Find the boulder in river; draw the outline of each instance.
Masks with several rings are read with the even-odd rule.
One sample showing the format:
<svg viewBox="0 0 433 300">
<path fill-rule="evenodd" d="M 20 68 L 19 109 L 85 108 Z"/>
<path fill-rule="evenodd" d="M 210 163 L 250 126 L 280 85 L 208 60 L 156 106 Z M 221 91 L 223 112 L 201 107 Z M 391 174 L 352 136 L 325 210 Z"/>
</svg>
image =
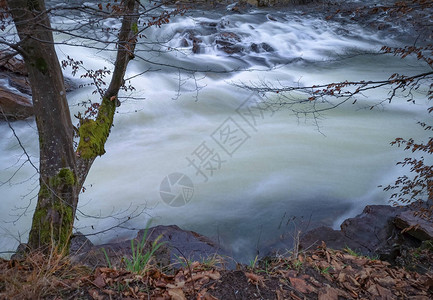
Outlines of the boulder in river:
<svg viewBox="0 0 433 300">
<path fill-rule="evenodd" d="M 244 50 L 243 47 L 238 43 L 242 40 L 241 39 L 236 33 L 230 32 L 221 32 L 216 36 L 215 41 L 216 44 L 218 49 L 228 54 L 233 54 L 242 52 Z"/>
<path fill-rule="evenodd" d="M 256 53 L 265 52 L 273 52 L 275 51 L 273 47 L 266 43 L 262 42 L 263 43 L 255 44 L 257 43 L 252 43 L 250 47 L 252 51 Z"/>
</svg>

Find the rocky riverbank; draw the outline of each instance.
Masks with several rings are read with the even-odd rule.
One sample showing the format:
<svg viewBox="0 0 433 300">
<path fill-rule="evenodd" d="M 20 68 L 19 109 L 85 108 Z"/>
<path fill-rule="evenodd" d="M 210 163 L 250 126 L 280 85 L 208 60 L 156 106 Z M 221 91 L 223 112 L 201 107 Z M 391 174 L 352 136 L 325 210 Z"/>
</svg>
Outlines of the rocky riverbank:
<svg viewBox="0 0 433 300">
<path fill-rule="evenodd" d="M 431 249 L 433 255 L 433 222 L 416 214 L 420 209 L 431 211 L 433 207 L 426 204 L 414 204 L 406 207 L 395 207 L 383 205 L 376 205 L 366 206 L 363 212 L 356 217 L 345 220 L 341 225 L 341 230 L 334 230 L 329 227 L 319 227 L 302 234 L 298 244 L 295 243 L 294 253 L 300 253 L 322 247 L 324 242 L 327 248 L 344 251 L 351 251 L 360 256 L 373 257 L 397 266 L 406 267 L 421 272 L 433 271 L 433 262 L 430 257 L 419 256 L 416 260 L 410 254 L 413 249 Z M 228 255 L 229 252 L 212 240 L 195 232 L 183 230 L 173 224 L 172 226 L 157 226 L 149 229 L 148 234 L 144 236 L 145 230 L 140 230 L 134 240 L 137 245 L 145 236 L 146 244 L 145 251 L 149 250 L 152 244 L 159 238 L 158 242 L 164 244 L 155 254 L 155 263 L 162 266 L 179 264 L 183 261 L 203 261 L 213 257 L 228 258 L 227 266 L 236 266 Z M 130 258 L 132 252 L 130 240 L 100 245 L 94 245 L 82 235 L 78 234 L 72 240 L 71 253 L 73 261 L 96 267 L 107 266 L 108 259 L 113 265 L 121 267 L 125 257 Z M 269 257 L 277 256 L 281 253 L 287 253 L 287 249 L 276 249 L 275 253 Z"/>
<path fill-rule="evenodd" d="M 143 270 L 134 271 L 126 270 L 124 257 L 131 259 L 131 241 L 94 246 L 85 237 L 78 235 L 73 239 L 70 257 L 63 258 L 52 255 L 45 257 L 40 254 L 31 254 L 23 259 L 0 260 L 0 298 L 16 297 L 30 299 L 76 299 L 171 299 L 175 300 L 198 299 L 217 300 L 254 299 L 318 299 L 323 300 L 356 299 L 433 299 L 433 243 L 431 239 L 432 222 L 413 216 L 414 207 L 397 208 L 386 206 L 367 206 L 360 215 L 343 222 L 340 232 L 323 227 L 307 232 L 301 241 L 301 247 L 309 246 L 296 252 L 271 256 L 251 262 L 248 266 L 237 264 L 235 268 L 227 268 L 224 252 L 217 244 L 194 232 L 182 230 L 176 226 L 156 226 L 148 230 L 146 251 L 159 236 L 164 245 L 155 254 L 155 260 L 150 262 Z M 379 260 L 376 251 L 389 247 L 393 249 L 398 242 L 405 243 L 399 245 L 400 256 L 406 248 L 405 261 L 411 258 L 412 265 L 394 266 L 387 261 Z M 138 233 L 136 241 L 142 240 L 145 230 Z M 104 266 L 111 260 L 111 267 Z M 374 256 L 362 256 L 363 252 Z M 331 248 L 345 248 L 345 250 L 336 250 Z"/>
<path fill-rule="evenodd" d="M 323 240 L 329 248 L 342 250 L 347 249 L 364 256 L 375 257 L 388 262 L 394 265 L 416 269 L 419 271 L 428 270 L 433 271 L 433 261 L 427 261 L 423 262 L 422 259 L 415 261 L 408 255 L 412 249 L 423 247 L 433 247 L 433 224 L 431 219 L 420 217 L 420 211 L 430 212 L 430 217 L 433 206 L 425 204 L 413 204 L 405 207 L 395 207 L 384 205 L 376 205 L 366 206 L 361 214 L 353 218 L 349 218 L 342 223 L 339 230 L 334 230 L 329 227 L 320 227 L 312 230 L 304 234 L 300 240 L 300 249 L 308 249 L 320 245 Z"/>
</svg>

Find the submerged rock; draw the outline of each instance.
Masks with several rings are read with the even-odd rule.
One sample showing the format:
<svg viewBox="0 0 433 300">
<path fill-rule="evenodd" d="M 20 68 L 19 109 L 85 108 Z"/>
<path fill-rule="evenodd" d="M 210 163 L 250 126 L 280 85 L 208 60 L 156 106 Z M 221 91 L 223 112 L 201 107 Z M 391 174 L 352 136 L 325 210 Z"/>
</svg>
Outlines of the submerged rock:
<svg viewBox="0 0 433 300">
<path fill-rule="evenodd" d="M 265 52 L 273 52 L 276 50 L 273 47 L 268 44 L 263 42 L 263 43 L 258 44 L 254 43 L 252 43 L 250 47 L 252 51 L 256 53 Z"/>
</svg>

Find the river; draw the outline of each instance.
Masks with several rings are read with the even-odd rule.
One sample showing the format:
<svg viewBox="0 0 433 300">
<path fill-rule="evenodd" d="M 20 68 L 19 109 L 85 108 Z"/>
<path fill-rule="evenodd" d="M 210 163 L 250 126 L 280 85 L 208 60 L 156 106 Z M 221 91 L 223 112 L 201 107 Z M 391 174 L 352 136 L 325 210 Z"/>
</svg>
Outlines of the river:
<svg viewBox="0 0 433 300">
<path fill-rule="evenodd" d="M 343 219 L 360 213 L 366 204 L 387 204 L 389 196 L 378 185 L 387 185 L 404 171 L 395 164 L 406 154 L 389 143 L 396 137 L 421 139 L 427 135 L 416 123 L 427 120 L 425 87 L 414 92 L 416 104 L 410 104 L 398 97 L 390 104 L 370 110 L 370 106 L 386 98 L 389 91 L 382 89 L 367 93 L 354 104 L 350 102 L 316 116 L 296 114 L 288 106 L 278 105 L 278 95 L 262 96 L 237 87 L 236 82 L 249 84 L 266 82 L 270 85 L 309 85 L 346 80 L 387 79 L 391 74 L 403 70 L 408 75 L 426 70 L 421 63 L 411 58 L 403 60 L 392 56 L 374 55 L 383 45 L 400 45 L 401 37 L 357 24 L 325 19 L 320 13 L 302 14 L 296 10 L 253 9 L 243 14 L 229 13 L 224 9 L 212 11 L 193 11 L 173 19 L 168 25 L 146 31 L 145 43 L 139 45 L 136 59 L 129 66 L 127 75 L 137 90 L 124 94 L 106 148 L 107 153 L 96 160 L 85 183 L 85 192 L 81 194 L 75 229 L 88 235 L 109 228 L 127 215 L 145 209 L 141 215 L 106 233 L 89 236 L 96 244 L 135 235 L 134 228 L 143 228 L 148 220 L 152 218 L 152 225 L 171 224 L 203 234 L 221 243 L 236 260 L 245 262 L 276 247 L 283 251 L 290 250 L 294 229 L 305 231 L 319 225 L 339 226 Z M 15 250 L 19 240 L 26 241 L 39 182 L 35 171 L 28 163 L 22 166 L 25 159 L 8 125 L 0 122 L 0 181 L 5 183 L 0 188 L 2 208 L 0 212 L 1 230 L 0 251 Z M 67 55 L 84 61 L 87 68 L 102 68 L 113 59 L 113 52 L 59 45 L 57 49 L 61 60 Z M 38 163 L 38 140 L 34 121 L 30 119 L 12 124 L 34 163 Z M 69 93 L 68 100 L 73 114 L 83 110 L 80 102 L 99 99 L 92 92 L 94 87 L 84 87 Z M 228 44 L 215 42 L 222 35 L 235 44 L 235 53 L 229 54 L 219 48 Z M 193 53 L 193 38 L 200 40 L 200 48 Z M 262 111 L 263 101 L 276 104 Z M 116 21 L 108 20 L 104 26 L 118 26 Z M 56 41 L 63 41 L 66 36 L 56 35 Z M 53 22 L 65 22 L 57 16 Z M 86 83 L 81 79 L 74 79 L 79 83 Z M 171 66 L 182 66 L 182 71 Z M 133 77 L 148 69 L 147 73 Z"/>
</svg>

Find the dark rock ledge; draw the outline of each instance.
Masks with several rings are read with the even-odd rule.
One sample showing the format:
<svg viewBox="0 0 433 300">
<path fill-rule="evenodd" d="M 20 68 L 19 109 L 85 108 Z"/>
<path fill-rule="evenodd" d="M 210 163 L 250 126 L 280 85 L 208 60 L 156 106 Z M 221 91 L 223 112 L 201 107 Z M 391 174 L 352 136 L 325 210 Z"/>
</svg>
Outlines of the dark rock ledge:
<svg viewBox="0 0 433 300">
<path fill-rule="evenodd" d="M 154 259 L 156 264 L 164 266 L 180 264 L 186 260 L 191 261 L 203 261 L 209 258 L 217 255 L 222 256 L 226 255 L 225 251 L 215 243 L 206 237 L 192 231 L 181 230 L 177 225 L 164 226 L 160 225 L 155 227 L 149 228 L 146 241 L 144 252 L 149 251 L 152 243 L 161 235 L 161 239 L 157 242 L 164 244 L 155 252 Z M 131 258 L 131 240 L 100 245 L 93 245 L 85 236 L 78 234 L 72 239 L 70 251 L 72 261 L 81 263 L 93 267 L 107 266 L 107 260 L 104 253 L 104 249 L 112 265 L 113 266 L 121 267 L 125 258 Z M 134 240 L 135 244 L 142 241 L 145 230 L 140 230 Z"/>
<path fill-rule="evenodd" d="M 419 204 L 402 207 L 395 207 L 384 205 L 376 205 L 366 206 L 361 214 L 353 218 L 349 218 L 342 223 L 339 230 L 334 230 L 329 227 L 320 227 L 307 232 L 300 240 L 300 249 L 316 248 L 323 240 L 329 248 L 336 249 L 345 249 L 349 248 L 359 254 L 364 256 L 377 257 L 382 260 L 389 261 L 395 265 L 407 249 L 418 248 L 424 242 L 433 240 L 433 225 L 432 220 L 427 220 L 415 215 L 420 208 L 432 210 L 432 205 Z"/>
<path fill-rule="evenodd" d="M 9 51 L 0 50 L 0 120 L 5 119 L 10 120 L 20 120 L 28 118 L 34 114 L 31 98 L 32 93 L 30 84 L 28 78 L 28 73 L 24 61 L 16 56 L 13 56 Z M 66 92 L 72 91 L 78 87 L 71 79 L 65 78 L 65 86 Z"/>
<path fill-rule="evenodd" d="M 421 207 L 414 205 L 403 207 L 394 207 L 386 205 L 368 205 L 360 215 L 346 220 L 341 224 L 341 230 L 334 230 L 329 227 L 319 227 L 306 233 L 301 237 L 299 246 L 301 250 L 313 250 L 324 241 L 328 248 L 339 250 L 350 249 L 360 255 L 381 259 L 397 265 L 404 265 L 404 256 L 408 249 L 418 248 L 425 242 L 430 243 L 433 248 L 433 224 L 431 220 L 427 220 L 413 214 Z M 210 239 L 192 231 L 181 230 L 178 226 L 172 225 L 170 226 L 157 226 L 149 229 L 146 241 L 145 251 L 149 251 L 151 243 L 159 236 L 163 237 L 159 240 L 165 244 L 154 254 L 155 263 L 164 266 L 179 264 L 181 260 L 196 261 L 204 261 L 210 257 L 217 256 L 223 257 L 227 256 L 227 252 Z M 107 266 L 107 260 L 102 249 L 106 251 L 112 266 L 122 266 L 125 257 L 130 258 L 132 253 L 131 240 L 101 245 L 93 245 L 85 236 L 78 234 L 72 239 L 71 252 L 72 261 L 83 263 L 92 267 Z M 137 242 L 142 241 L 144 230 L 140 230 L 134 240 Z M 432 209 L 433 207 L 422 203 L 424 209 Z"/>
</svg>

